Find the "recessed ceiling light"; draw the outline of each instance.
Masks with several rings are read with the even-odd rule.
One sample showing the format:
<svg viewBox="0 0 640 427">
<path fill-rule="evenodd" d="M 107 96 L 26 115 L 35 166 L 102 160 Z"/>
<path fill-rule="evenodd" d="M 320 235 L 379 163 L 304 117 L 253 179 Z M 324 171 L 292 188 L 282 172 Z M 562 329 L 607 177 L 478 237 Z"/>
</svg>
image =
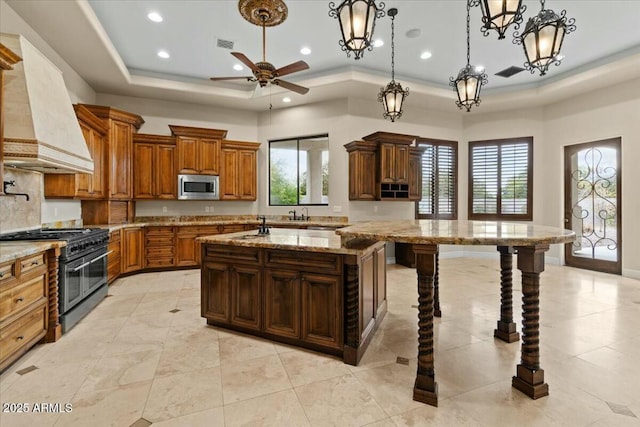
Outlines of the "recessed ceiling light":
<svg viewBox="0 0 640 427">
<path fill-rule="evenodd" d="M 285 97 L 281 100 L 286 103 L 290 103 L 291 102 L 291 98 L 287 97 Z"/>
<path fill-rule="evenodd" d="M 413 28 L 415 29 L 411 29 L 406 32 L 406 37 L 409 38 L 416 38 L 420 36 L 421 34 L 421 30 L 417 28 Z"/>
<path fill-rule="evenodd" d="M 234 70 L 238 71 L 242 71 L 244 68 L 239 64 L 235 64 L 233 67 Z"/>
<path fill-rule="evenodd" d="M 170 58 L 170 54 L 166 51 L 165 50 L 161 50 L 157 52 L 157 56 L 164 59 L 168 59 Z"/>
<path fill-rule="evenodd" d="M 483 72 L 485 68 L 483 67 L 485 66 L 479 65 L 475 67 L 476 72 L 480 72 L 479 73 Z"/>
<path fill-rule="evenodd" d="M 373 44 L 374 47 L 380 47 L 384 45 L 384 41 L 380 39 L 376 39 Z"/>
<path fill-rule="evenodd" d="M 423 59 L 428 59 L 432 57 L 432 53 L 428 51 L 425 51 L 421 53 L 420 58 Z"/>
<path fill-rule="evenodd" d="M 560 61 L 561 61 L 566 57 L 563 55 L 558 55 L 556 59 Z"/>
<path fill-rule="evenodd" d="M 149 20 L 153 21 L 158 23 L 163 21 L 163 18 L 159 13 L 155 12 L 150 12 L 147 16 Z"/>
<path fill-rule="evenodd" d="M 311 49 L 307 47 L 303 47 L 300 51 L 301 54 L 305 55 L 309 55 L 311 53 Z"/>
</svg>

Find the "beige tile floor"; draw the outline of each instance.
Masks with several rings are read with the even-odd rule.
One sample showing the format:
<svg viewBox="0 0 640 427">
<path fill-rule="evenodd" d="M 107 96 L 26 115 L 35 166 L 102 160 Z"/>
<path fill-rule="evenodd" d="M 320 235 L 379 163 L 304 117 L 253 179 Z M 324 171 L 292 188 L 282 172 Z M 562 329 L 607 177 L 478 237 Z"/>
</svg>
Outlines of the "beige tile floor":
<svg viewBox="0 0 640 427">
<path fill-rule="evenodd" d="M 519 343 L 507 344 L 492 338 L 499 312 L 498 263 L 493 260 L 468 258 L 441 260 L 441 294 L 443 317 L 436 320 L 436 378 L 440 387 L 438 409 L 411 400 L 416 368 L 417 345 L 416 270 L 388 265 L 388 290 L 389 312 L 359 366 L 352 367 L 330 357 L 207 326 L 199 314 L 199 270 L 141 274 L 117 280 L 110 288 L 110 296 L 57 343 L 37 346 L 0 376 L 0 401 L 4 403 L 71 403 L 72 412 L 0 414 L 0 426 L 164 426 L 419 426 L 640 426 L 640 281 L 609 275 L 549 265 L 542 276 L 541 309 L 541 358 L 551 395 L 534 402 L 509 385 L 519 358 Z M 514 307 L 520 308 L 518 271 L 514 273 L 516 299 Z M 397 363 L 398 356 L 409 359 L 408 365 Z M 27 373 L 20 372 L 31 365 L 37 368 Z"/>
</svg>

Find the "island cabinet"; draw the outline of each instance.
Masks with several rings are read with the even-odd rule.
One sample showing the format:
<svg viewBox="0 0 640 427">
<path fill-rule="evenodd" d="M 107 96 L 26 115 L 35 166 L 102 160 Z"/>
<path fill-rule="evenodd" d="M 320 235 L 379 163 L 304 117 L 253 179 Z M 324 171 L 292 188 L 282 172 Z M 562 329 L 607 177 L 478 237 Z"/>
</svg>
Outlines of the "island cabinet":
<svg viewBox="0 0 640 427">
<path fill-rule="evenodd" d="M 223 140 L 221 146 L 220 196 L 220 200 L 244 200 L 255 201 L 257 198 L 257 150 L 261 147 L 259 143 Z"/>
<path fill-rule="evenodd" d="M 121 238 L 121 273 L 127 273 L 139 270 L 144 267 L 144 229 L 140 227 L 133 227 L 131 228 L 123 228 Z"/>
<path fill-rule="evenodd" d="M 73 105 L 83 135 L 94 165 L 93 174 L 44 174 L 44 194 L 46 198 L 102 199 L 105 197 L 106 184 L 105 177 L 105 165 L 107 145 L 106 141 L 108 129 L 101 119 L 96 116 L 85 107 L 81 105 Z"/>
<path fill-rule="evenodd" d="M 337 253 L 288 250 L 264 247 L 241 246 L 245 241 L 249 246 L 257 238 L 253 234 L 248 237 L 228 237 L 232 244 L 224 244 L 225 236 L 213 236 L 203 239 L 201 273 L 201 315 L 207 319 L 207 323 L 342 357 L 346 363 L 357 365 L 386 311 L 386 279 L 384 261 L 384 244 L 375 244 L 363 251 L 351 253 Z M 323 233 L 327 236 L 336 235 L 329 231 L 291 230 L 275 229 L 267 239 L 287 233 Z"/>
<path fill-rule="evenodd" d="M 173 135 L 177 136 L 177 168 L 178 174 L 188 174 L 219 175 L 220 167 L 220 155 L 221 141 L 226 137 L 227 131 L 225 130 L 169 125 Z"/>
<path fill-rule="evenodd" d="M 0 264 L 0 371 L 3 370 L 47 335 L 48 323 L 48 280 L 47 255 L 45 251 Z"/>
<path fill-rule="evenodd" d="M 133 199 L 170 199 L 177 200 L 176 146 L 175 137 L 145 134 L 135 134 L 133 138 Z"/>
</svg>

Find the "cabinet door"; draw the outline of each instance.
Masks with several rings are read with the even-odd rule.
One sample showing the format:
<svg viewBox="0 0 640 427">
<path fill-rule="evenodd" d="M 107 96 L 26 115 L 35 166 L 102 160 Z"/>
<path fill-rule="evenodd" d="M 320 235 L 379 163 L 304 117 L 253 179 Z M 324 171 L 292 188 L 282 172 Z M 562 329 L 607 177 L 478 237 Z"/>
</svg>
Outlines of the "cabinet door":
<svg viewBox="0 0 640 427">
<path fill-rule="evenodd" d="M 199 173 L 198 157 L 199 155 L 199 143 L 197 138 L 185 137 L 179 137 L 177 141 L 178 159 L 178 165 L 177 169 L 179 174 L 195 174 Z"/>
<path fill-rule="evenodd" d="M 395 160 L 395 166 L 394 164 L 395 173 L 394 177 L 396 182 L 401 183 L 407 183 L 409 179 L 409 147 L 405 145 L 396 145 L 394 154 Z"/>
<path fill-rule="evenodd" d="M 229 265 L 207 261 L 201 266 L 201 315 L 206 318 L 228 323 L 230 319 L 230 305 L 229 278 L 230 270 Z"/>
<path fill-rule="evenodd" d="M 95 199 L 103 199 L 105 195 L 105 173 L 106 143 L 106 137 L 92 130 L 92 156 L 94 164 L 94 170 L 91 179 L 91 184 L 90 188 L 91 192 L 91 197 Z"/>
<path fill-rule="evenodd" d="M 131 125 L 112 120 L 111 121 L 109 152 L 110 165 L 109 184 L 110 198 L 113 199 L 127 200 L 131 199 L 132 194 L 131 175 L 132 149 L 132 134 Z"/>
<path fill-rule="evenodd" d="M 154 199 L 154 145 L 145 143 L 135 143 L 133 150 L 134 154 L 133 169 L 132 173 L 134 178 L 133 185 L 134 190 L 133 195 L 134 199 Z"/>
<path fill-rule="evenodd" d="M 92 174 L 81 173 L 76 175 L 76 191 L 75 197 L 80 198 L 92 198 Z M 95 168 L 96 156 L 94 152 L 94 136 L 93 132 L 86 124 L 79 122 L 80 127 L 88 149 L 94 161 L 94 174 L 95 172 Z"/>
<path fill-rule="evenodd" d="M 301 334 L 303 340 L 322 345 L 337 348 L 342 348 L 342 333 L 341 329 L 342 317 L 341 278 L 337 276 L 331 276 L 303 273 L 301 282 L 302 286 L 302 327 Z"/>
<path fill-rule="evenodd" d="M 156 149 L 154 167 L 154 180 L 156 184 L 155 193 L 156 198 L 161 199 L 177 199 L 177 177 L 175 163 L 175 146 L 162 144 L 155 147 Z"/>
<path fill-rule="evenodd" d="M 422 189 L 421 164 L 421 156 L 412 154 L 409 158 L 409 174 L 408 178 L 409 190 L 409 200 L 421 200 L 422 196 L 421 193 Z"/>
<path fill-rule="evenodd" d="M 239 152 L 237 149 L 225 148 L 221 150 L 221 174 L 219 183 L 220 185 L 220 196 L 221 200 L 235 200 L 239 198 L 238 179 Z"/>
<path fill-rule="evenodd" d="M 198 250 L 201 248 L 196 243 L 195 239 L 197 235 L 196 233 L 187 233 L 178 231 L 176 238 L 176 266 L 194 266 L 199 264 L 199 258 Z"/>
<path fill-rule="evenodd" d="M 300 338 L 300 309 L 301 305 L 300 296 L 300 278 L 298 272 L 287 270 L 265 269 L 265 307 L 265 332 L 272 333 L 281 336 L 285 336 L 293 338 Z"/>
<path fill-rule="evenodd" d="M 123 228 L 122 233 L 121 269 L 123 273 L 135 271 L 141 269 L 143 266 L 144 250 L 144 230 L 141 228 Z"/>
<path fill-rule="evenodd" d="M 220 140 L 209 139 L 205 138 L 199 138 L 200 146 L 200 169 L 199 173 L 209 175 L 219 175 L 220 151 Z"/>
<path fill-rule="evenodd" d="M 259 331 L 261 327 L 261 280 L 261 271 L 259 267 L 247 266 L 233 266 L 231 269 L 231 290 L 232 294 L 231 299 L 232 304 L 231 309 L 231 323 L 240 326 L 252 329 Z"/>
<path fill-rule="evenodd" d="M 375 171 L 376 169 L 376 156 L 375 152 L 369 151 L 355 151 L 349 153 L 349 200 L 376 200 L 376 195 Z"/>
<path fill-rule="evenodd" d="M 238 198 L 242 200 L 250 200 L 255 201 L 257 198 L 257 192 L 256 188 L 257 184 L 257 175 L 256 152 L 252 150 L 239 150 L 239 166 L 236 174 L 238 183 Z"/>
<path fill-rule="evenodd" d="M 395 149 L 396 145 L 394 144 L 380 143 L 380 169 L 381 173 L 380 180 L 383 183 L 394 183 L 396 180 L 396 173 L 395 169 L 396 165 L 395 154 Z"/>
</svg>

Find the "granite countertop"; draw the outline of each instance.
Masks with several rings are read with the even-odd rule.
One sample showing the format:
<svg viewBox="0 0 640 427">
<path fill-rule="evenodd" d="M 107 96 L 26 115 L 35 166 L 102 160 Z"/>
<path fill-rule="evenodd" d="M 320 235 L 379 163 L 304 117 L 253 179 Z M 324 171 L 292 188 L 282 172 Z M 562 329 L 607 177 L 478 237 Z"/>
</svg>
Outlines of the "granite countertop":
<svg viewBox="0 0 640 427">
<path fill-rule="evenodd" d="M 428 220 L 398 220 L 396 221 L 372 221 L 339 229 L 334 232 L 345 239 L 352 238 L 363 238 L 419 244 L 485 245 L 526 246 L 537 244 L 555 244 L 571 242 L 575 240 L 575 233 L 569 230 L 518 222 L 484 221 Z"/>
<path fill-rule="evenodd" d="M 274 249 L 329 253 L 362 255 L 385 244 L 369 239 L 356 238 L 348 241 L 344 246 L 341 242 L 341 237 L 331 230 L 278 229 L 272 228 L 268 235 L 258 235 L 256 231 L 249 231 L 208 236 L 204 236 L 197 239 L 203 243 L 220 244 L 234 246 L 268 248 Z"/>
<path fill-rule="evenodd" d="M 53 248 L 66 246 L 66 241 L 21 241 L 19 242 L 0 242 L 0 263 L 9 262 L 22 257 L 48 250 Z"/>
</svg>

